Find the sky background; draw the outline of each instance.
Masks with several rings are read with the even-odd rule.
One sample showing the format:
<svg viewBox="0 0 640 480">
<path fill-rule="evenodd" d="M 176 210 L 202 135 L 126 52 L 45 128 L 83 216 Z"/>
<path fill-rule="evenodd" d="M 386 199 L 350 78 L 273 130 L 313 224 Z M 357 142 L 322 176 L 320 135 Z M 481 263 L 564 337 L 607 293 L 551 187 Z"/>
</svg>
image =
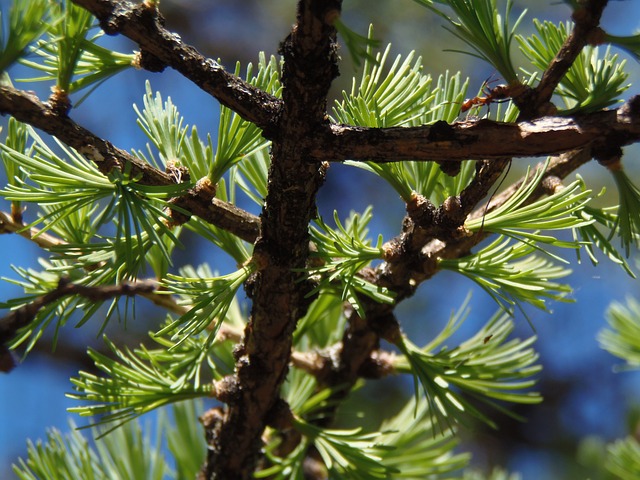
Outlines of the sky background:
<svg viewBox="0 0 640 480">
<path fill-rule="evenodd" d="M 612 373 L 612 367 L 620 362 L 599 348 L 595 336 L 605 325 L 604 314 L 611 301 L 624 302 L 627 297 L 640 298 L 640 284 L 625 274 L 620 268 L 605 261 L 596 268 L 587 263 L 573 265 L 574 272 L 567 282 L 573 286 L 575 303 L 552 305 L 553 315 L 529 309 L 529 314 L 539 339 L 536 344 L 544 369 L 539 379 L 551 401 L 526 410 L 530 422 L 517 428 L 521 437 L 507 446 L 500 443 L 500 432 L 479 432 L 479 437 L 496 448 L 477 451 L 476 464 L 483 466 L 494 461 L 523 474 L 524 480 L 540 478 L 541 471 L 547 471 L 545 478 L 565 478 L 574 466 L 557 452 L 575 450 L 578 438 L 593 435 L 609 440 L 624 436 L 629 429 L 628 412 L 640 408 L 640 373 Z M 67 430 L 70 416 L 65 410 L 75 404 L 63 395 L 72 389 L 68 378 L 77 374 L 79 366 L 36 351 L 8 375 L 0 375 L 0 478 L 12 478 L 9 465 L 26 452 L 26 439 L 44 438 L 49 426 Z M 76 121 L 125 150 L 142 149 L 147 140 L 136 125 L 132 104 L 142 105 L 145 80 L 172 100 L 190 125 L 197 125 L 200 133 L 210 131 L 215 141 L 218 107 L 215 101 L 171 70 L 156 75 L 131 69 L 102 86 L 71 115 Z M 293 1 L 275 2 L 273 10 L 250 1 L 258 12 L 248 16 L 239 2 L 183 2 L 180 13 L 166 0 L 169 26 L 174 23 L 184 38 L 209 55 L 220 56 L 232 71 L 231 55 L 256 59 L 258 50 L 275 53 L 292 20 Z M 425 71 L 436 76 L 449 68 L 470 76 L 473 91 L 493 72 L 489 66 L 469 62 L 469 57 L 440 53 L 452 38 L 440 30 L 435 31 L 443 43 L 434 47 L 425 31 L 431 21 L 424 11 L 408 0 L 401 2 L 376 2 L 376 8 L 363 10 L 361 2 L 345 2 L 345 22 L 362 32 L 377 14 L 384 20 L 392 8 L 397 20 L 384 22 L 377 18 L 376 30 L 383 43 L 393 42 L 393 52 L 405 54 L 414 47 L 424 58 Z M 462 277 L 445 271 L 421 286 L 417 294 L 399 308 L 399 319 L 416 344 L 424 343 L 443 327 L 451 312 L 460 306 L 470 291 L 472 312 L 456 338 L 463 338 L 484 323 L 497 308 L 487 295 Z M 386 184 L 364 171 L 333 164 L 318 199 L 320 213 L 327 219 L 336 208 L 343 219 L 350 210 L 362 211 L 371 203 L 375 217 L 369 228 L 372 238 L 381 233 L 387 241 L 398 233 L 404 210 L 402 202 Z M 15 235 L 0 235 L 0 277 L 17 278 L 9 265 L 37 267 L 38 247 Z M 613 33 L 629 34 L 639 29 L 640 1 L 611 1 L 603 24 Z M 179 263 L 197 264 L 205 261 L 225 274 L 232 268 L 232 262 L 201 244 L 187 242 L 187 248 L 179 254 Z M 567 19 L 568 8 L 555 2 L 515 2 L 514 12 L 531 3 L 541 10 L 529 14 L 525 23 L 538 15 L 555 21 Z M 65 340 L 82 346 L 95 341 L 99 320 L 95 324 L 79 331 L 67 324 L 62 333 Z M 149 324 L 125 325 L 114 323 L 108 333 L 118 338 L 130 337 L 135 344 Z M 606 185 L 615 192 L 603 169 L 594 163 L 579 171 L 590 186 Z M 398 389 L 406 388 L 407 382 L 393 381 L 368 398 L 369 403 L 384 405 Z M 637 147 L 626 150 L 625 164 L 633 179 L 640 179 Z M 21 294 L 15 286 L 4 282 L 0 284 L 0 302 Z M 105 43 L 122 52 L 132 51 L 127 39 L 108 38 Z M 517 336 L 528 337 L 534 334 L 524 318 L 516 316 Z M 140 317 L 153 321 L 157 312 L 140 301 L 138 306 Z M 516 178 L 533 160 L 515 160 L 511 177 Z M 342 87 L 347 87 L 354 68 L 342 66 Z M 632 82 L 638 83 L 639 68 L 633 59 L 629 61 Z M 28 86 L 46 99 L 48 86 Z M 231 47 L 222 46 L 223 39 L 236 35 Z M 184 16 L 198 17 L 192 24 L 184 24 Z M 14 77 L 25 76 L 25 69 L 15 69 Z M 8 2 L 0 0 L 3 16 Z M 0 201 L 0 209 L 8 209 L 7 202 Z M 633 252 L 630 261 L 634 263 L 638 252 Z M 84 424 L 83 419 L 75 417 L 74 422 Z"/>
</svg>

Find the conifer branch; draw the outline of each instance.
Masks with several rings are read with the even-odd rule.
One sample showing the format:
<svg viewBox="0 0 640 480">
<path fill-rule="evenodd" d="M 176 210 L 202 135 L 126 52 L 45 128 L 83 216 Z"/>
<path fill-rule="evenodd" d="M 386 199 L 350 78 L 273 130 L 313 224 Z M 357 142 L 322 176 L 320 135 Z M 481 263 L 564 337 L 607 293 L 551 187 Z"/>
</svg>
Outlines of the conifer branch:
<svg viewBox="0 0 640 480">
<path fill-rule="evenodd" d="M 331 125 L 318 132 L 318 141 L 311 152 L 314 158 L 332 161 L 352 160 L 382 163 L 408 160 L 454 162 L 472 159 L 484 160 L 516 156 L 523 157 L 554 155 L 596 144 L 604 144 L 615 136 L 622 146 L 638 142 L 640 138 L 640 111 L 638 99 L 634 97 L 619 109 L 572 117 L 542 117 L 534 120 L 515 123 L 504 123 L 487 120 L 456 122 L 452 124 L 437 122 L 431 125 L 411 127 L 369 128 L 344 125 Z"/>
<path fill-rule="evenodd" d="M 99 20 L 101 28 L 109 35 L 122 34 L 137 43 L 141 49 L 139 65 L 143 68 L 153 71 L 161 71 L 168 65 L 192 81 L 202 89 L 239 114 L 244 118 L 256 124 L 266 132 L 273 132 L 276 126 L 279 112 L 282 102 L 238 77 L 227 72 L 216 62 L 203 56 L 193 47 L 184 43 L 179 36 L 165 29 L 163 25 L 164 19 L 157 8 L 158 2 L 144 2 L 136 4 L 125 1 L 101 0 L 73 0 L 74 3 L 88 10 Z"/>
<path fill-rule="evenodd" d="M 7 86 L 0 86 L 0 112 L 10 114 L 19 121 L 26 123 L 56 137 L 68 146 L 72 147 L 88 159 L 92 160 L 103 174 L 108 175 L 114 168 L 123 171 L 128 168 L 132 178 L 136 178 L 139 184 L 152 186 L 171 185 L 177 183 L 171 174 L 158 170 L 149 164 L 118 148 L 79 125 L 67 116 L 58 114 L 49 104 L 41 102 L 35 95 Z M 231 232 L 251 243 L 256 240 L 259 230 L 259 222 L 257 217 L 229 203 L 215 198 L 215 188 L 205 182 L 199 182 L 184 195 L 169 201 L 179 211 L 175 215 L 186 221 L 179 212 L 186 211 L 198 216 L 204 220 Z"/>
<path fill-rule="evenodd" d="M 299 280 L 309 254 L 309 223 L 315 212 L 315 196 L 323 181 L 326 166 L 309 155 L 309 147 L 319 126 L 325 123 L 326 98 L 331 82 L 338 73 L 335 22 L 340 15 L 341 1 L 301 0 L 298 4 L 297 23 L 281 47 L 284 63 L 281 81 L 283 88 L 283 100 L 288 106 L 279 122 L 279 133 L 272 143 L 270 176 L 265 206 L 262 215 L 261 236 L 255 245 L 253 259 L 259 269 L 251 286 L 252 309 L 243 344 L 239 347 L 236 366 L 237 396 L 224 413 L 224 418 L 212 437 L 203 473 L 206 478 L 228 478 L 247 479 L 251 477 L 261 445 L 261 435 L 266 425 L 268 413 L 276 403 L 289 364 L 293 332 L 297 322 L 305 313 L 311 300 L 308 296 L 312 286 Z"/>
<path fill-rule="evenodd" d="M 580 7 L 573 12 L 573 19 L 576 23 L 573 31 L 568 37 L 544 73 L 539 83 L 532 91 L 528 92 L 521 97 L 515 99 L 520 111 L 520 118 L 525 119 L 538 116 L 542 107 L 548 103 L 561 80 L 585 46 L 592 43 L 594 35 L 597 31 L 602 13 L 609 0 L 588 0 L 580 3 Z"/>
<path fill-rule="evenodd" d="M 157 289 L 157 282 L 153 280 L 143 280 L 135 282 L 123 282 L 117 285 L 101 286 L 92 287 L 70 282 L 67 278 L 63 277 L 59 280 L 58 287 L 44 295 L 39 296 L 29 303 L 12 311 L 0 319 L 0 346 L 4 348 L 4 344 L 13 338 L 19 329 L 29 324 L 42 308 L 67 296 L 77 295 L 95 301 L 102 301 L 121 296 L 149 295 Z"/>
<path fill-rule="evenodd" d="M 158 405 L 154 396 L 138 397 L 144 389 L 154 392 L 160 385 L 164 402 L 210 392 L 227 404 L 205 423 L 208 453 L 199 478 L 251 479 L 256 468 L 268 466 L 257 475 L 282 477 L 272 454 L 298 452 L 281 460 L 285 468 L 293 460 L 300 463 L 295 478 L 302 476 L 302 462 L 305 457 L 321 464 L 325 476 L 344 474 L 387 477 L 397 470 L 369 442 L 382 434 L 328 430 L 336 409 L 360 377 L 377 378 L 398 371 L 393 355 L 380 349 L 380 338 L 405 348 L 406 370 L 422 370 L 421 380 L 428 386 L 439 372 L 436 388 L 429 391 L 444 392 L 468 366 L 452 361 L 451 351 L 442 355 L 442 361 L 434 362 L 433 349 L 446 335 L 440 335 L 421 350 L 405 341 L 393 309 L 445 266 L 461 271 L 468 255 L 489 233 L 478 228 L 477 218 L 505 205 L 504 211 L 513 215 L 493 226 L 517 229 L 561 218 L 559 229 L 578 224 L 591 226 L 595 220 L 578 216 L 591 193 L 575 181 L 564 199 L 566 201 L 544 219 L 526 215 L 534 210 L 518 209 L 555 190 L 565 177 L 593 157 L 640 141 L 640 95 L 618 109 L 570 117 L 539 116 L 554 111 L 548 102 L 560 79 L 595 32 L 606 0 L 574 1 L 577 28 L 546 71 L 537 89 L 526 88 L 511 97 L 521 107 L 522 117 L 536 121 L 505 123 L 486 120 L 453 122 L 453 117 L 405 116 L 404 128 L 366 128 L 329 124 L 325 96 L 338 73 L 336 31 L 342 0 L 299 0 L 296 25 L 281 46 L 283 101 L 229 73 L 164 28 L 157 1 L 71 0 L 97 16 L 106 34 L 123 34 L 141 45 L 137 60 L 140 67 L 159 72 L 170 65 L 243 118 L 262 128 L 264 137 L 273 140 L 268 175 L 266 167 L 247 176 L 262 210 L 260 219 L 220 199 L 234 199 L 235 172 L 222 176 L 233 163 L 257 160 L 241 148 L 216 166 L 217 178 L 202 172 L 208 171 L 205 160 L 187 193 L 169 200 L 171 215 L 161 225 L 186 223 L 191 213 L 255 245 L 252 260 L 248 248 L 231 246 L 210 232 L 214 243 L 237 259 L 241 273 L 218 277 L 217 273 L 199 286 L 200 275 L 169 277 L 183 300 L 190 297 L 198 300 L 187 307 L 169 295 L 158 294 L 154 279 L 108 286 L 84 286 L 52 274 L 53 280 L 32 301 L 0 319 L 0 370 L 11 369 L 5 342 L 44 308 L 71 294 L 97 301 L 138 294 L 179 315 L 158 333 L 170 333 L 184 324 L 179 343 L 164 337 L 160 354 L 141 356 L 151 366 L 160 357 L 165 365 L 156 372 L 170 374 L 178 362 L 190 372 L 181 378 L 183 388 L 207 357 L 201 345 L 219 349 L 233 372 L 205 389 L 184 388 L 185 397 L 177 397 L 172 374 L 139 382 L 138 355 L 113 348 L 128 367 L 119 377 L 134 393 L 122 403 L 144 408 L 116 413 L 115 418 L 150 410 Z M 368 252 L 366 239 L 348 231 L 336 220 L 345 237 L 311 237 L 308 224 L 316 215 L 315 199 L 330 161 L 402 162 L 406 160 L 440 163 L 441 173 L 460 174 L 455 180 L 434 176 L 445 193 L 441 199 L 428 198 L 434 191 L 414 193 L 413 183 L 405 182 L 402 199 L 408 203 L 400 235 Z M 165 173 L 111 145 L 30 94 L 0 86 L 0 110 L 52 134 L 95 162 L 105 175 L 122 169 L 143 185 L 176 185 L 185 170 Z M 488 205 L 478 207 L 514 156 L 560 155 L 500 194 Z M 545 293 L 548 287 L 564 292 L 564 287 L 536 276 L 539 269 L 531 268 L 524 278 L 505 269 L 488 273 L 510 284 L 512 297 L 542 302 L 538 293 L 560 299 L 560 295 Z M 346 314 L 322 327 L 336 333 L 323 346 L 329 350 L 314 351 L 314 337 L 295 332 L 301 318 L 308 333 L 321 330 L 312 313 L 325 294 L 339 300 L 333 309 Z M 130 394 L 116 384 L 85 374 L 76 384 L 102 403 L 93 413 L 112 410 L 112 393 L 122 399 Z M 331 288 L 345 279 L 356 279 L 385 292 L 384 296 L 353 294 L 345 307 Z M 507 400 L 511 386 L 466 380 L 457 386 L 472 393 Z M 227 311 L 241 283 L 252 301 L 252 312 L 242 335 L 240 314 L 227 316 Z M 495 350 L 488 342 L 499 337 L 495 329 L 486 328 L 466 342 L 467 353 Z M 356 266 L 350 276 L 330 276 L 335 270 L 310 269 L 316 259 L 327 266 L 334 260 L 348 266 L 343 256 L 348 249 Z M 0 215 L 0 233 L 17 231 L 22 222 L 14 215 L 8 222 Z M 118 363 L 94 352 L 91 355 L 116 373 Z M 309 392 L 294 409 L 291 392 Z M 520 241 L 520 258 L 537 247 Z M 180 133 L 180 120 L 166 126 L 169 133 Z M 420 76 L 420 93 L 429 93 L 426 76 Z M 480 159 L 473 177 L 472 161 L 459 168 L 463 160 Z M 262 139 L 260 168 L 268 164 Z M 134 221 L 147 218 L 145 209 L 136 210 Z M 373 269 L 366 254 L 384 262 Z M 434 402 L 428 412 L 439 406 L 448 419 L 448 408 Z M 148 114 L 149 125 L 161 117 L 157 112 Z M 178 347 L 184 348 L 182 363 L 176 360 Z M 221 138 L 238 130 L 221 128 Z M 413 98 L 416 108 L 431 108 Z M 478 361 L 478 373 L 490 362 Z M 515 373 L 505 366 L 503 379 Z M 206 328 L 206 335 L 187 345 Z M 345 316 L 348 324 L 339 343 Z M 298 368 L 287 378 L 289 365 Z"/>
<path fill-rule="evenodd" d="M 0 210 L 0 234 L 16 233 L 23 237 L 32 241 L 40 247 L 45 249 L 57 246 L 64 243 L 62 240 L 46 232 L 40 232 L 40 230 L 36 228 L 30 228 L 25 230 L 25 225 L 20 222 L 16 222 L 9 213 Z"/>
</svg>

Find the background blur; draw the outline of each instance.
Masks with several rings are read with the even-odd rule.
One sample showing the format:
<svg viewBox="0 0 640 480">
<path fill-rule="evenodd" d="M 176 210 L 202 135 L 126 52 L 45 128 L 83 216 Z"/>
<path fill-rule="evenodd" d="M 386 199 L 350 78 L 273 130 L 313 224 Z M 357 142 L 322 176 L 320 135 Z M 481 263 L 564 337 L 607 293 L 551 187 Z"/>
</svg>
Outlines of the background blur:
<svg viewBox="0 0 640 480">
<path fill-rule="evenodd" d="M 619 268 L 603 260 L 597 269 L 589 263 L 575 264 L 573 275 L 566 281 L 573 286 L 575 303 L 552 305 L 553 315 L 529 309 L 535 334 L 522 316 L 516 317 L 518 337 L 538 336 L 537 348 L 544 366 L 539 385 L 546 402 L 537 406 L 517 408 L 529 421 L 522 424 L 501 416 L 497 432 L 483 429 L 465 432 L 464 448 L 474 452 L 473 464 L 484 471 L 497 464 L 521 473 L 525 480 L 545 478 L 598 478 L 590 466 L 578 458 L 580 442 L 586 437 L 608 441 L 625 435 L 635 429 L 636 412 L 640 410 L 640 373 L 613 373 L 612 367 L 620 362 L 599 348 L 595 336 L 605 325 L 604 314 L 611 301 L 640 296 L 639 284 Z M 9 466 L 20 456 L 26 457 L 26 439 L 44 438 L 48 427 L 68 430 L 67 408 L 74 404 L 63 395 L 72 389 L 68 378 L 90 367 L 84 354 L 87 343 L 99 349 L 102 343 L 96 336 L 99 319 L 81 330 L 70 324 L 63 329 L 55 355 L 46 339 L 10 374 L 0 376 L 0 478 L 14 478 Z M 169 27 L 205 54 L 218 59 L 231 70 L 239 59 L 244 69 L 248 61 L 256 62 L 259 50 L 275 55 L 280 41 L 286 36 L 294 19 L 296 1 L 163 0 L 161 6 Z M 158 75 L 131 69 L 106 83 L 70 114 L 76 121 L 123 149 L 143 149 L 147 140 L 136 125 L 132 104 L 142 105 L 145 78 L 150 80 L 152 88 L 171 98 L 189 125 L 197 125 L 200 133 L 208 130 L 216 140 L 218 104 L 170 69 Z M 383 46 L 391 41 L 393 54 L 406 54 L 414 48 L 423 58 L 424 71 L 435 77 L 448 70 L 471 77 L 470 92 L 475 92 L 493 72 L 490 66 L 477 63 L 473 57 L 442 51 L 446 48 L 462 48 L 458 41 L 441 27 L 440 21 L 410 0 L 380 1 L 352 0 L 344 2 L 344 23 L 364 35 L 371 22 Z M 424 343 L 443 327 L 452 311 L 457 309 L 471 290 L 471 314 L 456 338 L 463 338 L 484 323 L 497 309 L 489 297 L 463 277 L 444 272 L 422 286 L 414 298 L 402 304 L 397 314 L 416 344 Z M 333 164 L 318 200 L 321 215 L 329 218 L 335 208 L 343 219 L 351 210 L 362 211 L 370 204 L 374 206 L 374 219 L 369 228 L 372 238 L 381 232 L 386 241 L 398 233 L 405 208 L 394 191 L 370 173 Z M 397 409 L 412 380 L 388 379 L 366 388 L 341 411 L 341 423 L 353 422 L 357 409 Z M 9 264 L 37 268 L 38 247 L 17 235 L 1 235 L 0 240 L 0 277 L 17 278 Z M 158 320 L 158 312 L 143 300 L 137 303 L 137 318 L 125 324 L 113 320 L 107 332 L 111 339 L 134 345 L 147 340 L 146 333 Z M 603 24 L 608 32 L 629 35 L 640 28 L 640 1 L 610 1 Z M 206 262 L 223 274 L 231 270 L 232 264 L 225 256 L 187 236 L 176 265 Z M 524 6 L 530 8 L 523 24 L 527 29 L 534 17 L 556 22 L 569 20 L 570 9 L 558 1 L 516 2 L 513 11 L 516 18 Z M 608 174 L 596 164 L 589 164 L 579 172 L 593 190 L 608 186 L 608 203 L 616 202 L 616 193 Z M 356 71 L 343 48 L 342 75 L 334 85 L 333 97 L 349 87 Z M 625 165 L 635 182 L 640 183 L 639 149 L 635 147 L 626 150 Z M 629 94 L 640 93 L 640 69 L 633 59 L 627 60 L 633 86 Z M 103 43 L 126 53 L 137 47 L 123 37 L 108 38 Z M 5 281 L 0 284 L 0 302 L 22 293 Z M 515 180 L 533 160 L 515 159 L 509 176 Z M 48 96 L 48 85 L 28 85 L 44 99 Z M 12 78 L 28 77 L 32 73 L 18 66 L 12 72 Z M 10 1 L 0 0 L 4 20 Z M 0 209 L 8 209 L 8 203 L 0 201 Z M 251 203 L 243 206 L 259 214 Z M 83 425 L 85 420 L 75 417 L 76 424 Z M 27 209 L 25 219 L 33 218 Z"/>
</svg>

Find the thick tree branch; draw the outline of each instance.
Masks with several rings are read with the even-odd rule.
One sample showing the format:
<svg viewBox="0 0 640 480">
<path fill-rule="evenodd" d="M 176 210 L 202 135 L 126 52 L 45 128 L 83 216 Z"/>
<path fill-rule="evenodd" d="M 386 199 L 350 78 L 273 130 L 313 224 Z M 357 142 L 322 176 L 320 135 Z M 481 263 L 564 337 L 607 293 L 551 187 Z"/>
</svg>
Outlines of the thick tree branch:
<svg viewBox="0 0 640 480">
<path fill-rule="evenodd" d="M 262 432 L 267 424 L 270 412 L 277 404 L 281 384 L 285 379 L 290 359 L 293 332 L 297 322 L 305 313 L 312 298 L 305 298 L 311 287 L 299 280 L 308 256 L 309 233 L 308 225 L 315 212 L 315 196 L 324 179 L 324 165 L 318 160 L 310 157 L 309 152 L 315 134 L 326 121 L 326 96 L 332 80 L 337 74 L 336 30 L 332 25 L 339 15 L 341 2 L 336 0 L 301 0 L 298 4 L 297 23 L 281 47 L 284 63 L 282 77 L 284 106 L 278 132 L 273 139 L 267 198 L 263 209 L 261 235 L 255 246 L 253 258 L 259 268 L 248 289 L 253 301 L 251 315 L 236 362 L 237 395 L 229 404 L 222 419 L 208 437 L 211 441 L 203 475 L 206 479 L 250 479 L 259 456 Z"/>
<path fill-rule="evenodd" d="M 67 145 L 72 147 L 88 159 L 92 160 L 103 174 L 107 175 L 114 169 L 124 170 L 125 164 L 140 184 L 154 186 L 171 185 L 176 183 L 172 175 L 161 171 L 106 141 L 76 123 L 65 115 L 60 115 L 49 105 L 40 101 L 35 95 L 7 86 L 0 86 L 0 113 L 12 115 L 17 120 L 30 125 L 54 136 Z M 215 198 L 215 188 L 205 181 L 201 181 L 183 195 L 171 200 L 170 203 L 232 233 L 249 242 L 255 241 L 259 232 L 259 218 L 233 205 Z"/>
<path fill-rule="evenodd" d="M 101 28 L 109 35 L 122 34 L 137 43 L 141 47 L 140 66 L 151 71 L 161 71 L 166 66 L 170 66 L 192 81 L 202 89 L 236 112 L 245 119 L 254 123 L 267 132 L 272 132 L 277 124 L 281 101 L 224 70 L 218 63 L 202 55 L 193 47 L 184 43 L 177 34 L 170 32 L 163 27 L 164 20 L 157 9 L 157 2 L 143 2 L 135 5 L 127 1 L 107 0 L 73 0 L 73 2 L 91 12 L 99 20 Z"/>
<path fill-rule="evenodd" d="M 318 140 L 310 154 L 317 159 L 368 161 L 382 163 L 407 160 L 424 161 L 455 162 L 471 159 L 499 159 L 507 157 L 524 157 L 553 155 L 595 144 L 608 144 L 614 139 L 619 147 L 640 141 L 640 98 L 634 97 L 617 110 L 611 110 L 573 117 L 543 117 L 535 120 L 510 124 L 485 120 L 450 123 L 440 122 L 430 125 L 414 127 L 372 128 L 337 125 L 328 126 L 318 133 Z"/>
</svg>

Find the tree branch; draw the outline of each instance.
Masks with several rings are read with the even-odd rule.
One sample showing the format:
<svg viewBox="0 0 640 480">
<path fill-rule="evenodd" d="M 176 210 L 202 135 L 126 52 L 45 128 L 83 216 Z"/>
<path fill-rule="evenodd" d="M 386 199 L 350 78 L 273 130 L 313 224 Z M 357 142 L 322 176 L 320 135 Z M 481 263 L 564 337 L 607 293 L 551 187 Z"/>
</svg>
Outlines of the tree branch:
<svg viewBox="0 0 640 480">
<path fill-rule="evenodd" d="M 429 125 L 414 127 L 371 128 L 342 125 L 327 126 L 317 133 L 317 141 L 310 152 L 314 158 L 321 159 L 368 161 L 379 163 L 409 160 L 420 161 L 457 162 L 472 159 L 499 159 L 507 157 L 524 157 L 553 155 L 595 144 L 608 144 L 614 137 L 619 147 L 640 141 L 640 97 L 634 97 L 618 109 L 571 117 L 545 117 L 517 123 L 504 123 L 486 120 L 458 122 L 451 124 L 440 122 Z"/>
<path fill-rule="evenodd" d="M 224 105 L 235 111 L 243 118 L 257 125 L 266 132 L 273 132 L 276 128 L 282 101 L 225 71 L 223 67 L 211 59 L 204 57 L 193 47 L 184 43 L 179 36 L 166 30 L 163 25 L 164 20 L 157 8 L 158 2 L 143 2 L 136 5 L 126 1 L 106 0 L 73 0 L 74 3 L 86 9 L 99 19 L 101 28 L 109 35 L 122 34 L 137 43 L 141 49 L 140 66 L 151 71 L 162 71 L 166 65 L 171 67 L 192 81 L 204 91 L 212 95 Z"/>
<path fill-rule="evenodd" d="M 297 23 L 280 48 L 284 59 L 282 76 L 284 109 L 280 120 L 278 133 L 273 139 L 267 196 L 262 216 L 261 236 L 255 245 L 253 258 L 258 268 L 249 289 L 252 300 L 252 310 L 243 343 L 239 346 L 236 366 L 237 394 L 224 413 L 223 419 L 207 432 L 211 441 L 202 476 L 208 479 L 250 479 L 260 453 L 262 432 L 267 424 L 270 410 L 277 404 L 280 388 L 285 378 L 290 360 L 293 332 L 297 322 L 305 313 L 312 298 L 306 298 L 312 287 L 300 280 L 309 252 L 309 223 L 315 212 L 315 196 L 324 179 L 325 167 L 319 160 L 310 157 L 308 152 L 318 129 L 326 123 L 326 97 L 332 80 L 337 74 L 337 58 L 336 31 L 333 24 L 340 12 L 341 2 L 337 0 L 301 0 L 298 4 Z"/>
<path fill-rule="evenodd" d="M 29 303 L 12 311 L 0 319 L 0 358 L 0 365 L 5 365 L 4 358 L 9 352 L 4 344 L 13 338 L 19 329 L 31 323 L 39 311 L 47 305 L 67 296 L 76 295 L 95 301 L 104 301 L 115 297 L 122 296 L 149 295 L 157 289 L 157 282 L 153 280 L 143 280 L 135 282 L 123 282 L 117 285 L 101 286 L 90 287 L 72 283 L 64 277 L 59 280 L 58 286 L 53 290 L 36 298 Z M 13 366 L 8 369 L 0 369 L 5 372 L 11 370 Z"/>
<path fill-rule="evenodd" d="M 602 13 L 609 0 L 587 0 L 580 3 L 579 7 L 573 12 L 573 19 L 575 23 L 574 29 L 565 41 L 544 73 L 538 85 L 532 90 L 525 92 L 522 98 L 515 99 L 520 111 L 519 119 L 533 118 L 538 115 L 541 109 L 545 112 L 544 105 L 548 104 L 558 84 L 572 65 L 582 50 L 587 44 L 592 43 L 592 35 L 597 31 Z"/>
<path fill-rule="evenodd" d="M 0 234 L 16 233 L 19 235 L 32 241 L 42 248 L 47 249 L 64 244 L 65 242 L 58 238 L 45 232 L 44 234 L 35 228 L 30 228 L 24 231 L 25 225 L 22 223 L 16 222 L 9 213 L 0 210 Z"/>
<path fill-rule="evenodd" d="M 58 114 L 49 104 L 40 101 L 35 95 L 7 86 L 0 86 L 0 113 L 12 115 L 17 120 L 37 128 L 55 137 L 95 163 L 98 168 L 106 176 L 114 169 L 124 170 L 126 164 L 132 175 L 140 184 L 154 186 L 171 185 L 176 183 L 172 175 L 161 171 L 101 138 L 76 123 L 67 116 Z M 198 216 L 204 220 L 228 231 L 251 243 L 257 238 L 260 226 L 258 218 L 233 205 L 215 198 L 215 188 L 205 181 L 200 181 L 184 195 L 170 200 L 171 204 Z"/>
</svg>

